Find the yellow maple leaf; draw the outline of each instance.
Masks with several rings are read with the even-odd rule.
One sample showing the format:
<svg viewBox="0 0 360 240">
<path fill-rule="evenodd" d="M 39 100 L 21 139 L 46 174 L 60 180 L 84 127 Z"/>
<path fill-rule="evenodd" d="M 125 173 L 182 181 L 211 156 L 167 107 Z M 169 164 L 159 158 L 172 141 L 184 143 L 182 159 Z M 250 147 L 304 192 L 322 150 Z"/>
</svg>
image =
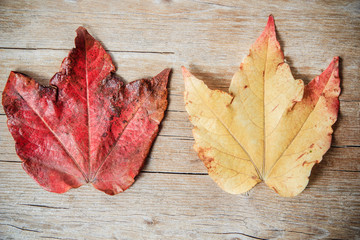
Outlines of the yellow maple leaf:
<svg viewBox="0 0 360 240">
<path fill-rule="evenodd" d="M 185 84 L 185 96 L 186 109 L 190 116 L 190 120 L 194 126 L 193 133 L 195 140 L 194 148 L 207 168 L 210 176 L 226 192 L 237 194 L 248 191 L 259 182 L 263 181 L 271 188 L 282 196 L 294 196 L 302 192 L 308 183 L 311 170 L 315 163 L 321 162 L 323 156 L 330 147 L 332 130 L 331 126 L 336 121 L 339 105 L 338 97 L 340 93 L 338 66 L 339 58 L 335 57 L 325 71 L 305 86 L 302 80 L 295 80 L 291 73 L 289 65 L 284 62 L 284 56 L 276 37 L 274 19 L 270 15 L 267 26 L 261 35 L 252 46 L 249 54 L 240 65 L 240 69 L 233 77 L 228 93 L 218 90 L 210 90 L 203 82 L 192 75 L 186 68 L 182 67 Z"/>
</svg>

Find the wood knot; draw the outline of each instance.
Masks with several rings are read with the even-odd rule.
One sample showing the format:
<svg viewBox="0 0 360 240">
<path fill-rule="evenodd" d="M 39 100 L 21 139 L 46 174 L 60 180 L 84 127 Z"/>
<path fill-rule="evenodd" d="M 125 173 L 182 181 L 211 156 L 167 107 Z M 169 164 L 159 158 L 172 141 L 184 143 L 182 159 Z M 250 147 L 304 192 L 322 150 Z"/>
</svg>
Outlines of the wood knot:
<svg viewBox="0 0 360 240">
<path fill-rule="evenodd" d="M 153 218 L 149 217 L 144 217 L 144 223 L 149 226 L 153 226 L 157 224 L 159 222 Z"/>
</svg>

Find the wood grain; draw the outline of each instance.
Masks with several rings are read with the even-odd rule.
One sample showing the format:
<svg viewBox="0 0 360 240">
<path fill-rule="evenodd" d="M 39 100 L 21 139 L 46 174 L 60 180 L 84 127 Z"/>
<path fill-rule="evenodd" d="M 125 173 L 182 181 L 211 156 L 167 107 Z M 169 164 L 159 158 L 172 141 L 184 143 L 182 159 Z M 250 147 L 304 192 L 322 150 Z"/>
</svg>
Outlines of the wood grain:
<svg viewBox="0 0 360 240">
<path fill-rule="evenodd" d="M 125 192 L 113 197 L 104 194 L 87 185 L 60 195 L 44 191 L 22 170 L 20 161 L 15 152 L 13 139 L 7 129 L 5 112 L 0 108 L 0 239 L 232 239 L 356 239 L 360 237 L 360 1 L 257 1 L 207 0 L 99 1 L 92 0 L 42 1 L 16 1 L 2 0 L 0 6 L 0 92 L 4 87 L 11 70 L 22 72 L 45 84 L 59 68 L 62 60 L 73 46 L 76 28 L 81 25 L 87 27 L 90 33 L 103 42 L 117 66 L 117 73 L 127 81 L 155 75 L 165 67 L 174 68 L 169 85 L 169 107 L 157 138 L 146 164 L 134 185 Z M 294 76 L 308 82 L 326 68 L 333 56 L 341 56 L 342 93 L 340 97 L 340 113 L 338 122 L 334 126 L 334 137 L 331 148 L 321 163 L 314 167 L 309 184 L 305 191 L 295 198 L 281 198 L 264 184 L 260 184 L 244 195 L 230 195 L 218 188 L 208 175 L 205 168 L 192 149 L 194 142 L 183 100 L 183 82 L 179 67 L 184 64 L 198 77 L 204 80 L 211 88 L 227 90 L 232 76 L 251 45 L 263 29 L 269 13 L 274 14 L 279 39 Z"/>
</svg>

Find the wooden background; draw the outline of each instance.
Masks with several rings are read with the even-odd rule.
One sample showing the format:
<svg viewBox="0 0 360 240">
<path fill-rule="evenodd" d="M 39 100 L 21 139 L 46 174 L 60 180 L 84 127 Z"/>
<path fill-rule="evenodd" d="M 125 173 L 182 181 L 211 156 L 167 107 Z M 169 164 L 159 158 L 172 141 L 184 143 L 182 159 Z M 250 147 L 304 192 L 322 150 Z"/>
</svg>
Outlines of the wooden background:
<svg viewBox="0 0 360 240">
<path fill-rule="evenodd" d="M 63 1 L 28 1 L 0 0 L 0 90 L 4 88 L 10 70 L 20 71 L 31 76 L 40 82 L 46 83 L 59 68 L 62 60 L 74 45 L 75 29 L 82 24 L 93 36 L 100 40 L 111 54 L 118 69 L 117 73 L 128 81 L 155 75 L 167 66 L 174 70 L 169 85 L 169 106 L 159 134 L 143 169 L 134 185 L 125 192 L 114 196 L 109 196 L 87 185 L 60 195 L 44 191 L 22 169 L 20 161 L 15 152 L 13 139 L 7 129 L 5 116 L 2 107 L 0 111 L 0 239 L 232 239 L 360 239 L 360 48 L 360 1 L 281 1 L 181 0 L 118 1 L 114 0 L 98 1 L 73 0 Z M 190 122 L 184 108 L 183 97 L 184 86 L 179 66 L 184 65 L 212 88 L 227 90 L 232 76 L 253 43 L 265 27 L 269 13 L 274 15 L 279 39 L 295 78 L 300 78 L 307 82 L 324 70 L 334 56 L 341 56 L 342 93 L 340 97 L 340 117 L 334 128 L 335 132 L 332 147 L 319 165 L 314 166 L 309 185 L 303 193 L 293 198 L 282 198 L 264 184 L 260 184 L 244 195 L 233 195 L 225 193 L 210 179 L 204 166 L 192 149 L 193 141 Z"/>
</svg>

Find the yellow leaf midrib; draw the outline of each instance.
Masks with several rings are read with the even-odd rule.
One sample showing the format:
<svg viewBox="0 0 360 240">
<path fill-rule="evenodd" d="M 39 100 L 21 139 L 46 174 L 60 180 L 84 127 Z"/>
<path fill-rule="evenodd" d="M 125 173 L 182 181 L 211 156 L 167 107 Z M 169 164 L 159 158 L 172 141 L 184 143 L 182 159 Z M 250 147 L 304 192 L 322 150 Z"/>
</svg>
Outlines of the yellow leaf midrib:
<svg viewBox="0 0 360 240">
<path fill-rule="evenodd" d="M 262 172 L 262 176 L 260 176 L 263 181 L 263 177 L 265 174 L 265 160 L 266 152 L 266 128 L 265 130 L 266 123 L 266 119 L 265 104 L 266 106 L 265 99 L 265 89 L 266 85 L 265 82 L 267 71 L 266 72 L 268 56 L 269 39 L 270 39 L 268 35 L 266 50 L 266 58 L 264 67 L 263 84 L 263 153 Z"/>
</svg>

